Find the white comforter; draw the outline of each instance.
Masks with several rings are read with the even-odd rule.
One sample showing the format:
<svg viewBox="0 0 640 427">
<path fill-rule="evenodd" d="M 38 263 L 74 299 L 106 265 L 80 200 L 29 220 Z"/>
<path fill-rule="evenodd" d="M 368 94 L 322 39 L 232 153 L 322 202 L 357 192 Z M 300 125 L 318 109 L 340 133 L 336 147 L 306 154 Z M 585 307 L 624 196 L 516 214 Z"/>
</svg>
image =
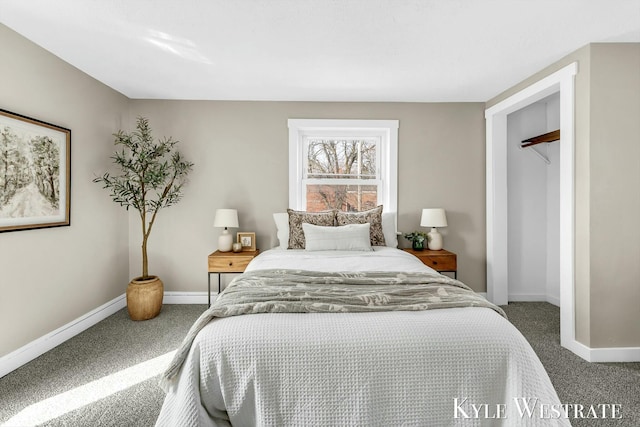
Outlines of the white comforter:
<svg viewBox="0 0 640 427">
<path fill-rule="evenodd" d="M 374 247 L 374 251 L 369 252 L 355 251 L 317 251 L 311 252 L 303 250 L 288 250 L 272 249 L 261 254 L 250 263 L 246 271 L 266 269 L 301 269 L 315 271 L 398 271 L 417 272 L 424 271 L 435 272 L 431 268 L 425 265 L 416 257 L 404 251 L 388 247 Z"/>
<path fill-rule="evenodd" d="M 211 426 L 372 425 L 385 426 L 408 425 L 424 426 L 529 425 L 568 425 L 565 419 L 540 419 L 540 407 L 560 404 L 545 370 L 524 337 L 505 319 L 491 309 L 471 307 L 414 312 L 271 314 L 259 314 L 215 319 L 198 334 L 176 384 L 168 391 L 157 426 Z M 372 253 L 315 253 L 275 250 L 262 253 L 247 269 L 293 268 L 323 271 L 358 270 L 418 271 L 428 269 L 420 261 L 401 251 L 383 248 Z M 518 413 L 524 406 L 522 398 L 536 408 L 531 415 Z M 472 404 L 481 410 L 475 413 Z"/>
</svg>

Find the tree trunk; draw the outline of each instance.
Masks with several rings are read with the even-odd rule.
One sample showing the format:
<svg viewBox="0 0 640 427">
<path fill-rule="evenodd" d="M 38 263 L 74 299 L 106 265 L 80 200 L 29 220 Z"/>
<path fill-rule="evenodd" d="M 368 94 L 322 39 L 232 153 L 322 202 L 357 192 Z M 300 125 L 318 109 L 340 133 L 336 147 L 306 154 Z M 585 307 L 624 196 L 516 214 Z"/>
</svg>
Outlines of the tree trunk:
<svg viewBox="0 0 640 427">
<path fill-rule="evenodd" d="M 50 173 L 49 176 L 49 184 L 51 187 L 51 191 L 50 198 L 52 202 L 55 202 L 56 198 L 56 190 L 54 181 L 54 177 L 52 173 Z"/>
<path fill-rule="evenodd" d="M 144 234 L 143 238 L 142 247 L 142 268 L 143 266 L 142 278 L 143 280 L 147 278 L 149 276 L 148 271 L 148 265 L 147 246 L 147 242 L 148 236 Z"/>
</svg>

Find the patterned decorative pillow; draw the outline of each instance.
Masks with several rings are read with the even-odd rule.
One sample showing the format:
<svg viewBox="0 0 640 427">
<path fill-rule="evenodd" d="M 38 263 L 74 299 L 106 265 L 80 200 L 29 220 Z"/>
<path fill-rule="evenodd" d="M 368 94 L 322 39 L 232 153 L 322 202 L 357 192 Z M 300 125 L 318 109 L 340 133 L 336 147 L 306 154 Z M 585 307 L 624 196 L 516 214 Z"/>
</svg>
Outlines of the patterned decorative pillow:
<svg viewBox="0 0 640 427">
<path fill-rule="evenodd" d="M 337 212 L 336 216 L 338 225 L 341 226 L 349 224 L 357 224 L 370 223 L 370 238 L 372 246 L 385 246 L 386 244 L 384 234 L 382 228 L 382 216 L 383 206 L 381 205 L 373 209 L 367 211 L 357 212 Z"/>
<path fill-rule="evenodd" d="M 335 226 L 335 219 L 337 210 L 330 210 L 319 212 L 296 211 L 288 208 L 287 212 L 289 216 L 289 236 L 288 249 L 305 249 L 305 238 L 301 223 L 306 223 L 321 226 Z"/>
</svg>

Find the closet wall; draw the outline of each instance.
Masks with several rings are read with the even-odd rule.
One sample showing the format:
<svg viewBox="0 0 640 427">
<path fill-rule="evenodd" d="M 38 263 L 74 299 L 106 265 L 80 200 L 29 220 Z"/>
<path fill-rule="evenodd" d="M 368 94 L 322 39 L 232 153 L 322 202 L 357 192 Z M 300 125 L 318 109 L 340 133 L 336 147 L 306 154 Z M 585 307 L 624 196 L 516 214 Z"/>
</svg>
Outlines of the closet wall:
<svg viewBox="0 0 640 427">
<path fill-rule="evenodd" d="M 558 129 L 560 124 L 559 101 L 559 94 L 555 94 L 538 102 L 513 113 L 508 116 L 508 265 L 509 283 L 509 301 L 545 301 L 559 305 L 559 147 L 560 141 L 539 144 L 528 148 L 519 148 L 522 140 Z"/>
</svg>

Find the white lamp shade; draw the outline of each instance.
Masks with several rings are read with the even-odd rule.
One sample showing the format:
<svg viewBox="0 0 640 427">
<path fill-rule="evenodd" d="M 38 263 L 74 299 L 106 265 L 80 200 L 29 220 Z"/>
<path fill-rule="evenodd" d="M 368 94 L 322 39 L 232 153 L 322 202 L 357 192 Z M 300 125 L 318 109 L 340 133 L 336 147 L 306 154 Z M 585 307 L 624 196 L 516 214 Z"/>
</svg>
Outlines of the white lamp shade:
<svg viewBox="0 0 640 427">
<path fill-rule="evenodd" d="M 420 225 L 424 227 L 447 227 L 447 222 L 446 217 L 444 209 L 438 208 L 433 208 L 431 209 L 423 209 L 422 212 L 421 222 Z"/>
<path fill-rule="evenodd" d="M 229 227 L 233 227 L 238 228 L 238 218 L 236 209 L 217 209 L 216 212 L 214 222 L 214 227 L 222 227 L 226 228 Z"/>
</svg>

